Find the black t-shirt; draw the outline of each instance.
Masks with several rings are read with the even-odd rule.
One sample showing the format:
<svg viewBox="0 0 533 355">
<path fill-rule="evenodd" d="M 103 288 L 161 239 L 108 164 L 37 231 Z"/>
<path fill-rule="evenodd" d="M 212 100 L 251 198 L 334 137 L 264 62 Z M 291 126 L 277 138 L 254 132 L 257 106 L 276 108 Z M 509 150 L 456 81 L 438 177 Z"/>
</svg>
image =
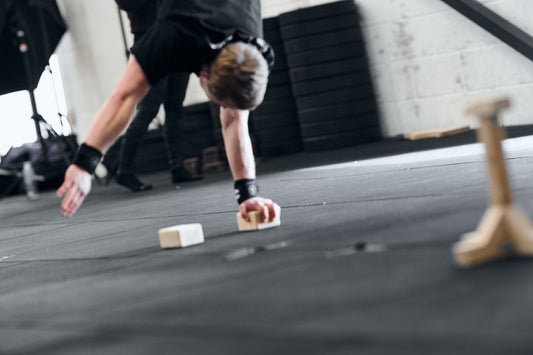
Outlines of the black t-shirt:
<svg viewBox="0 0 533 355">
<path fill-rule="evenodd" d="M 160 8 L 158 20 L 132 48 L 132 52 L 141 66 L 150 84 L 154 84 L 161 78 L 173 71 L 181 71 L 199 73 L 203 65 L 208 65 L 223 47 L 219 45 L 226 39 L 237 32 L 254 37 L 262 38 L 262 26 L 260 0 L 164 0 Z"/>
<path fill-rule="evenodd" d="M 201 25 L 213 31 L 222 33 L 228 36 L 239 30 L 243 33 L 257 37 L 262 37 L 261 5 L 260 0 L 163 0 L 161 6 L 160 17 L 169 19 L 185 17 L 197 19 Z"/>
<path fill-rule="evenodd" d="M 131 33 L 136 34 L 143 33 L 155 22 L 157 15 L 157 0 L 115 0 L 115 1 L 121 9 L 127 11 L 128 18 L 129 18 Z"/>
</svg>

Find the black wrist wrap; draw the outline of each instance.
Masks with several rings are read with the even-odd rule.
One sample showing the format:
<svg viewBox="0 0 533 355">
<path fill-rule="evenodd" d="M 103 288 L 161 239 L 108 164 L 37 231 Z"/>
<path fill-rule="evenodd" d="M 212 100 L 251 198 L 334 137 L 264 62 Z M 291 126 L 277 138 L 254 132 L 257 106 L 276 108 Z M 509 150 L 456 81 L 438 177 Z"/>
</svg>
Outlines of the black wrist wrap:
<svg viewBox="0 0 533 355">
<path fill-rule="evenodd" d="M 88 172 L 88 173 L 93 174 L 102 156 L 101 152 L 95 148 L 87 145 L 88 144 L 83 143 L 80 148 L 77 154 L 72 163 L 73 164 L 77 165 Z"/>
<path fill-rule="evenodd" d="M 250 198 L 256 197 L 258 194 L 258 187 L 255 179 L 243 179 L 235 181 L 234 185 L 236 197 L 239 205 L 244 201 Z"/>
</svg>

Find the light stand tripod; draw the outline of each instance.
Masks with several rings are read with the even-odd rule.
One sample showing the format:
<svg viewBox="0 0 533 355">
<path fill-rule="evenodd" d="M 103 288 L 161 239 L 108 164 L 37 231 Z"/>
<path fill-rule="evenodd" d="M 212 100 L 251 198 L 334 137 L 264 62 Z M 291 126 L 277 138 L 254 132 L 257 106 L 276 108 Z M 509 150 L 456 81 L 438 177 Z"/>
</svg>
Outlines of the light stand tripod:
<svg viewBox="0 0 533 355">
<path fill-rule="evenodd" d="M 38 111 L 34 91 L 35 83 L 36 65 L 38 56 L 43 54 L 37 52 L 37 48 L 31 34 L 30 28 L 21 9 L 21 3 L 10 0 L 5 0 L 6 15 L 12 42 L 18 50 L 23 63 L 24 72 L 26 79 L 26 89 L 29 94 L 32 111 L 31 118 L 34 122 L 37 138 L 41 148 L 39 158 L 32 162 L 33 170 L 40 175 L 32 174 L 32 179 L 37 180 L 43 180 L 47 175 L 52 176 L 54 174 L 49 156 L 50 147 L 50 143 L 56 142 L 60 149 L 60 153 L 63 161 L 64 170 L 68 166 L 77 148 L 77 142 L 67 139 L 62 139 L 53 128 L 43 117 Z M 33 7 L 38 15 L 36 19 L 39 23 L 40 39 L 41 45 L 44 50 L 44 54 L 46 62 L 52 53 L 43 11 L 41 7 L 47 4 L 42 0 L 40 4 L 34 0 Z M 43 126 L 48 134 L 47 140 L 43 135 Z"/>
<path fill-rule="evenodd" d="M 49 163 L 48 154 L 48 142 L 43 137 L 41 125 L 45 126 L 49 136 L 59 139 L 59 135 L 55 131 L 52 126 L 48 123 L 38 111 L 33 87 L 32 86 L 32 79 L 34 76 L 31 57 L 37 55 L 33 52 L 33 40 L 30 31 L 26 31 L 27 27 L 24 18 L 10 0 L 7 0 L 7 9 L 11 9 L 10 18 L 11 31 L 13 35 L 13 39 L 20 53 L 23 60 L 26 77 L 28 85 L 27 89 L 29 94 L 32 110 L 32 114 L 31 118 L 34 122 L 37 138 L 42 148 L 42 155 L 40 161 L 44 164 Z M 44 40 L 43 42 L 45 53 L 51 53 L 43 12 L 37 5 L 37 9 L 40 26 Z M 67 166 L 70 162 L 70 159 L 64 151 L 63 157 Z"/>
</svg>

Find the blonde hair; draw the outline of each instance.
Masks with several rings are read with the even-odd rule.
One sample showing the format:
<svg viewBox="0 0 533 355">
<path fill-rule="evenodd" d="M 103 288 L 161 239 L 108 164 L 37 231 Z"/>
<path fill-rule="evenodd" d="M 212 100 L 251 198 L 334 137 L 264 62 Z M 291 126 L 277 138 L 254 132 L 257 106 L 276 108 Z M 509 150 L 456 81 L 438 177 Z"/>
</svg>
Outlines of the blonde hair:
<svg viewBox="0 0 533 355">
<path fill-rule="evenodd" d="M 212 95 L 221 100 L 230 100 L 237 108 L 245 110 L 252 110 L 259 106 L 263 100 L 266 90 L 269 72 L 268 65 L 264 57 L 255 46 L 240 42 L 230 44 L 223 48 L 211 64 L 209 73 L 208 88 Z"/>
</svg>

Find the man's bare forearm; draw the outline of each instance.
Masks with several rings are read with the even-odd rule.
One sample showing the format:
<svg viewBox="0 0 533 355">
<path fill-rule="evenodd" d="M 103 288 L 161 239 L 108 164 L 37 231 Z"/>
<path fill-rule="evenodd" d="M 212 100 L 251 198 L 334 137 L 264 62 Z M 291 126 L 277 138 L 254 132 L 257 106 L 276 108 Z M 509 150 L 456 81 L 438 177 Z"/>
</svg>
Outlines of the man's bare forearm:
<svg viewBox="0 0 533 355">
<path fill-rule="evenodd" d="M 129 61 L 125 71 L 112 95 L 110 96 L 96 115 L 85 141 L 89 145 L 103 152 L 107 150 L 118 137 L 127 125 L 138 101 L 144 96 L 149 88 L 146 78 L 134 56 L 132 56 Z"/>
<path fill-rule="evenodd" d="M 249 111 L 221 108 L 221 116 L 222 130 L 226 152 L 228 160 L 234 181 L 245 179 L 251 179 L 255 178 L 255 164 L 252 146 L 248 130 L 248 121 Z"/>
</svg>

